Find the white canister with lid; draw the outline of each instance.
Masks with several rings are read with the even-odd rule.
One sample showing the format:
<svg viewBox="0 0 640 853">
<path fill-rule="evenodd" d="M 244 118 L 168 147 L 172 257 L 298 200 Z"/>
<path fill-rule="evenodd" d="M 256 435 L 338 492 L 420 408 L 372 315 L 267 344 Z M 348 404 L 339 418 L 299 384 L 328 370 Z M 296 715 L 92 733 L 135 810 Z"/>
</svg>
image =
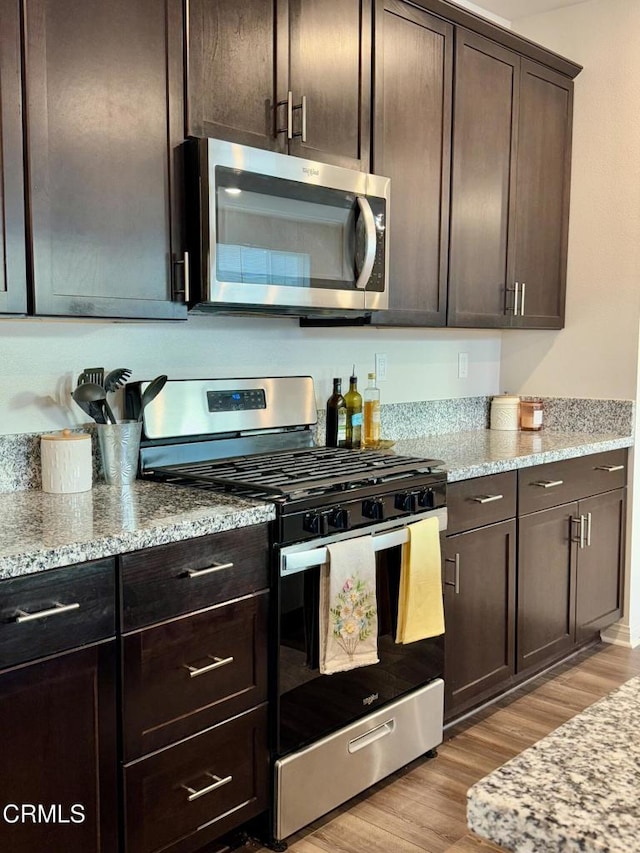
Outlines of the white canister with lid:
<svg viewBox="0 0 640 853">
<path fill-rule="evenodd" d="M 84 492 L 92 489 L 92 465 L 91 436 L 86 433 L 77 433 L 65 428 L 61 433 L 41 435 L 42 488 L 44 492 L 60 494 Z"/>
<path fill-rule="evenodd" d="M 504 395 L 492 397 L 490 419 L 490 428 L 494 430 L 517 431 L 519 428 L 519 415 L 520 399 L 518 395 Z"/>
</svg>

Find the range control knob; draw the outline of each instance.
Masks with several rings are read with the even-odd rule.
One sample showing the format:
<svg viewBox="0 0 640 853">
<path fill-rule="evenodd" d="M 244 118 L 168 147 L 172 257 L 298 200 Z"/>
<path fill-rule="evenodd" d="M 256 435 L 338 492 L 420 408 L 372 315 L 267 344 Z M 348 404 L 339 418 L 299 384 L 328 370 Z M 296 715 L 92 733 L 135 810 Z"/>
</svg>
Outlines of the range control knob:
<svg viewBox="0 0 640 853">
<path fill-rule="evenodd" d="M 342 508 L 337 508 L 332 510 L 329 516 L 329 524 L 333 527 L 339 530 L 349 530 L 351 527 L 350 511 Z"/>
<path fill-rule="evenodd" d="M 304 530 L 315 535 L 327 535 L 329 531 L 329 516 L 325 513 L 315 512 L 305 514 L 303 521 L 303 526 Z"/>
<path fill-rule="evenodd" d="M 402 492 L 395 495 L 395 508 L 405 512 L 415 513 L 418 505 L 418 493 L 414 492 Z"/>
<path fill-rule="evenodd" d="M 433 488 L 426 488 L 419 493 L 418 498 L 418 502 L 420 507 L 429 508 L 434 508 L 435 500 L 435 494 Z"/>
<path fill-rule="evenodd" d="M 363 502 L 362 511 L 365 517 L 373 520 L 380 521 L 384 519 L 384 501 L 380 498 L 375 498 L 371 499 L 368 499 Z"/>
</svg>

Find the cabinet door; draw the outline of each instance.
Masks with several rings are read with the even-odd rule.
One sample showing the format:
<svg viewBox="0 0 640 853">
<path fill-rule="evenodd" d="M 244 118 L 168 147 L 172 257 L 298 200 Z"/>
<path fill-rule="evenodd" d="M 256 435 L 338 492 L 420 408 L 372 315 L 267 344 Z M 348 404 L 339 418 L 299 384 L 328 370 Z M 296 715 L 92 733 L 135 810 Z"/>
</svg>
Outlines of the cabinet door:
<svg viewBox="0 0 640 853">
<path fill-rule="evenodd" d="M 445 22 L 398 0 L 385 0 L 376 5 L 375 50 L 375 92 L 374 171 L 391 178 L 389 246 L 389 311 L 374 314 L 373 323 L 380 325 L 444 326 L 446 318 L 446 293 L 448 238 L 453 28 Z"/>
<path fill-rule="evenodd" d="M 17 853 L 82 851 L 86 853 L 111 853 L 117 849 L 115 709 L 115 644 L 111 642 L 8 671 L 0 675 L 0 746 L 3 758 L 3 770 L 0 776 L 0 795 L 4 818 L 0 823 L 0 849 Z M 23 803 L 45 811 L 31 815 L 18 813 Z"/>
<path fill-rule="evenodd" d="M 626 490 L 621 489 L 580 501 L 578 513 L 585 518 L 585 530 L 584 547 L 578 550 L 578 561 L 576 599 L 576 641 L 580 642 L 598 635 L 600 629 L 608 626 L 620 618 L 622 589 L 621 584 L 624 555 L 624 539 L 626 504 Z"/>
<path fill-rule="evenodd" d="M 572 81 L 530 61 L 523 60 L 521 70 L 517 168 L 515 210 L 515 257 L 514 278 L 524 290 L 519 315 L 514 318 L 514 325 L 530 328 L 561 328 L 564 324 L 567 240 L 568 228 L 573 87 Z"/>
<path fill-rule="evenodd" d="M 509 215 L 513 192 L 518 103 L 517 94 L 520 60 L 517 55 L 481 37 L 461 29 L 456 29 L 456 68 L 454 101 L 451 209 L 451 227 L 448 325 L 498 327 L 511 325 L 513 310 L 513 295 L 509 290 L 508 252 L 515 222 Z"/>
<path fill-rule="evenodd" d="M 515 558 L 515 521 L 511 520 L 447 538 L 445 549 L 446 560 L 445 571 L 445 715 L 451 717 L 495 693 L 514 674 Z"/>
<path fill-rule="evenodd" d="M 576 546 L 573 541 L 577 526 L 571 520 L 577 516 L 577 504 L 572 503 L 528 515 L 519 519 L 518 536 L 517 655 L 516 668 L 518 672 L 537 669 L 570 651 L 574 643 L 575 607 Z"/>
<path fill-rule="evenodd" d="M 30 207 L 32 216 L 35 313 L 51 315 L 178 318 L 187 315 L 184 303 L 172 302 L 172 252 L 179 252 L 179 218 L 173 209 L 177 147 L 183 139 L 182 57 L 182 14 L 180 0 L 25 0 L 26 53 L 25 72 Z"/>
<path fill-rule="evenodd" d="M 20 27 L 20 0 L 0 0 L 0 97 L 0 313 L 23 313 L 27 310 L 26 294 L 25 225 L 24 215 L 23 186 L 22 121 Z"/>
<path fill-rule="evenodd" d="M 276 122 L 286 124 L 286 109 L 276 109 L 275 84 L 276 13 L 274 0 L 190 0 L 188 5 L 187 108 L 186 130 L 188 135 L 212 137 L 266 149 L 285 151 L 285 134 L 277 134 Z"/>
<path fill-rule="evenodd" d="M 294 136 L 289 145 L 289 153 L 313 160 L 369 171 L 371 66 L 371 0 L 278 0 L 279 16 L 278 43 L 278 83 L 279 100 L 286 100 L 288 89 L 292 92 L 294 107 L 301 105 L 304 96 L 306 107 L 293 110 L 293 134 L 300 134 L 306 122 L 306 143 L 301 135 Z M 288 61 L 288 85 L 285 66 Z"/>
</svg>

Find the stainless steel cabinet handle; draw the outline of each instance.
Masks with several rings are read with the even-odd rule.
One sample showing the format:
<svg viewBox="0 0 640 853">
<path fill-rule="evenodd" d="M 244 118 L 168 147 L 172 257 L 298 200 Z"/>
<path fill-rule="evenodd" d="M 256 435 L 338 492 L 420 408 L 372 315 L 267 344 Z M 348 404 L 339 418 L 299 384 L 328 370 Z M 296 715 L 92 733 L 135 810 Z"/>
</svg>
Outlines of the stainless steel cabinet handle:
<svg viewBox="0 0 640 853">
<path fill-rule="evenodd" d="M 591 542 L 592 520 L 592 515 L 589 511 L 586 518 L 587 527 L 586 532 L 586 543 L 587 547 L 591 547 Z"/>
<path fill-rule="evenodd" d="M 187 304 L 190 300 L 190 277 L 189 256 L 189 252 L 185 250 L 183 260 L 184 286 L 184 300 Z"/>
<path fill-rule="evenodd" d="M 562 480 L 548 481 L 550 480 L 543 480 L 539 481 L 535 481 L 530 484 L 532 485 L 544 488 L 549 488 L 556 487 L 562 485 L 564 481 Z"/>
<path fill-rule="evenodd" d="M 196 578 L 219 571 L 233 567 L 234 563 L 232 562 L 228 562 L 226 563 L 215 563 L 209 567 L 195 570 L 191 569 L 187 570 L 186 575 L 190 578 Z"/>
<path fill-rule="evenodd" d="M 188 802 L 191 802 L 231 782 L 233 778 L 232 775 L 222 778 L 206 771 L 205 775 L 215 780 L 213 784 L 207 786 L 199 790 L 193 788 L 185 784 L 180 786 L 189 793 Z"/>
<path fill-rule="evenodd" d="M 574 540 L 579 544 L 580 549 L 584 549 L 585 545 L 585 518 L 584 514 L 579 516 L 570 518 L 572 522 L 580 525 L 579 534 L 578 540 Z"/>
<path fill-rule="evenodd" d="M 22 610 L 17 610 L 17 614 L 14 621 L 17 623 L 23 623 L 42 619 L 54 615 L 58 615 L 79 609 L 81 605 L 77 602 L 64 605 L 59 603 L 55 603 L 54 607 L 33 613 L 29 613 Z"/>
<path fill-rule="evenodd" d="M 187 664 L 183 664 L 183 668 L 187 669 L 191 678 L 197 677 L 204 674 L 208 673 L 233 662 L 234 660 L 233 656 L 222 659 L 208 654 L 206 657 L 214 662 L 199 668 Z"/>
<path fill-rule="evenodd" d="M 454 582 L 446 581 L 444 585 L 453 586 L 456 595 L 460 594 L 460 554 L 456 553 L 454 558 L 445 558 L 445 562 L 453 562 L 455 566 Z"/>
<path fill-rule="evenodd" d="M 288 91 L 287 96 L 287 138 L 292 141 L 293 138 L 293 95 L 292 91 Z"/>
<path fill-rule="evenodd" d="M 519 286 L 520 288 L 519 282 L 515 282 L 514 287 L 512 288 L 507 287 L 507 292 L 514 292 L 514 303 L 513 312 L 514 316 L 518 316 Z M 505 307 L 505 312 L 509 312 L 509 308 Z"/>
<path fill-rule="evenodd" d="M 302 118 L 302 134 L 301 136 L 303 144 L 307 142 L 307 100 L 306 95 L 303 95 L 301 100 Z"/>
<path fill-rule="evenodd" d="M 520 316 L 525 317 L 525 304 L 526 288 L 526 284 L 524 281 L 522 284 L 521 296 L 520 307 Z"/>
<path fill-rule="evenodd" d="M 593 470 L 599 470 L 609 472 L 609 473 L 624 470 L 625 466 L 623 465 L 613 465 L 609 466 L 603 465 L 605 466 L 596 466 Z"/>
<path fill-rule="evenodd" d="M 503 499 L 503 495 L 499 494 L 497 495 L 491 495 L 479 496 L 471 498 L 472 501 L 477 502 L 481 504 L 485 504 L 497 501 Z"/>
</svg>

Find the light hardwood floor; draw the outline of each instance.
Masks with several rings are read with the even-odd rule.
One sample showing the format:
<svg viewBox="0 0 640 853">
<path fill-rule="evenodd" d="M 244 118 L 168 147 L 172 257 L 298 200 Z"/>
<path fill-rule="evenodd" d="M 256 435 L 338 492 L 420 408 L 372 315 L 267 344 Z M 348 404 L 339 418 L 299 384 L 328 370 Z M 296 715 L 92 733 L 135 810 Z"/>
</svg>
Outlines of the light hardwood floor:
<svg viewBox="0 0 640 853">
<path fill-rule="evenodd" d="M 633 651 L 600 643 L 544 674 L 531 683 L 447 731 L 435 759 L 419 759 L 288 840 L 290 853 L 474 853 L 502 850 L 467 831 L 465 810 L 467 789 L 475 782 L 632 677 L 640 673 L 640 648 Z M 266 850 L 250 843 L 246 849 Z"/>
</svg>

